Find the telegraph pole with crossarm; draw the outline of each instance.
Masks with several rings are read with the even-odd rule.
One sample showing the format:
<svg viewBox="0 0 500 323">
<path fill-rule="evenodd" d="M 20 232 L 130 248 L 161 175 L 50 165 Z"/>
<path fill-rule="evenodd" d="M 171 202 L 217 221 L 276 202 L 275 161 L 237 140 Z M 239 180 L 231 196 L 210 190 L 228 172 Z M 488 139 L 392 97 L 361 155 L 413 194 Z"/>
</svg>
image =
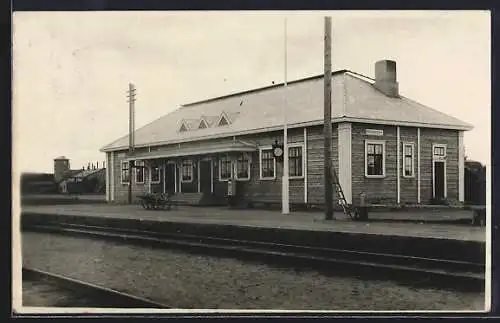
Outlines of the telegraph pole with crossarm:
<svg viewBox="0 0 500 323">
<path fill-rule="evenodd" d="M 129 88 L 127 96 L 129 105 L 129 158 L 133 157 L 134 151 L 134 147 L 135 143 L 134 132 L 135 124 L 134 126 L 135 116 L 135 112 L 136 90 L 134 84 L 129 83 Z M 132 177 L 134 162 L 129 159 L 129 168 L 128 173 L 129 177 L 128 186 L 128 203 L 132 205 Z"/>
</svg>

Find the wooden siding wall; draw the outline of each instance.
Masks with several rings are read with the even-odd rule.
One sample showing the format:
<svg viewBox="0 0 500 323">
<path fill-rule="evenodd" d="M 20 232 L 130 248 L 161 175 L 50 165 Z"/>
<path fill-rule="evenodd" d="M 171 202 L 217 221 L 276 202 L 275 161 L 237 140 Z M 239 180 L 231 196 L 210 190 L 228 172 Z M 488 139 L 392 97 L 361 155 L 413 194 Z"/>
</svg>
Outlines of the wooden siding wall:
<svg viewBox="0 0 500 323">
<path fill-rule="evenodd" d="M 365 193 L 367 202 L 397 203 L 397 127 L 393 126 L 370 125 L 364 124 L 352 124 L 352 143 L 353 203 L 359 203 L 361 192 Z M 433 183 L 432 172 L 432 144 L 447 144 L 446 178 L 448 200 L 458 200 L 458 131 L 421 128 L 420 147 L 421 155 L 420 159 L 421 185 L 421 204 L 429 204 L 433 196 L 432 187 Z M 417 149 L 417 128 L 400 127 L 401 152 L 400 157 L 400 203 L 417 203 L 418 194 L 417 173 L 418 162 Z M 365 178 L 365 142 L 367 140 L 386 140 L 386 176 L 382 178 Z M 403 178 L 403 142 L 413 142 L 415 147 L 414 160 L 415 177 L 411 178 Z M 370 136 L 365 134 L 365 129 L 376 129 L 385 131 L 383 136 Z"/>
<path fill-rule="evenodd" d="M 276 178 L 269 180 L 260 180 L 260 169 L 259 152 L 252 153 L 251 174 L 250 180 L 245 184 L 246 198 L 250 200 L 273 202 L 281 202 L 283 166 L 283 162 L 276 162 Z M 283 141 L 283 131 L 277 131 L 261 135 L 243 136 L 237 138 L 245 141 L 255 143 L 259 146 L 272 146 L 277 139 L 281 144 Z M 298 178 L 296 179 L 290 179 L 289 185 L 290 191 L 289 195 L 291 203 L 304 203 L 304 178 Z M 288 134 L 288 143 L 304 143 L 303 128 L 298 129 L 289 129 Z"/>
<path fill-rule="evenodd" d="M 367 202 L 379 200 L 397 203 L 397 127 L 377 125 L 352 124 L 352 193 L 353 203 L 357 205 L 361 193 L 365 192 Z M 420 146 L 421 156 L 421 203 L 428 204 L 432 198 L 432 144 L 447 144 L 446 172 L 447 176 L 447 195 L 449 200 L 458 200 L 458 131 L 421 128 Z M 303 158 L 307 158 L 307 201 L 312 204 L 324 204 L 323 126 L 307 128 L 307 154 L 303 154 Z M 400 161 L 400 203 L 417 203 L 417 128 L 400 127 L 401 148 Z M 250 181 L 243 182 L 246 199 L 281 203 L 281 189 L 282 163 L 276 163 L 276 180 L 260 180 L 260 168 L 259 151 L 252 153 Z M 386 140 L 386 178 L 365 178 L 365 139 Z M 282 130 L 269 133 L 225 138 L 201 142 L 184 143 L 179 147 L 200 147 L 206 144 L 229 142 L 238 139 L 261 146 L 272 145 L 277 138 L 281 143 L 283 136 Z M 126 157 L 126 151 L 113 152 L 113 172 L 109 172 L 114 181 L 114 201 L 126 203 L 128 195 L 128 186 L 121 183 L 121 161 Z M 412 179 L 403 177 L 403 142 L 411 142 L 415 144 L 415 154 L 414 161 L 415 175 Z M 304 178 L 290 180 L 290 203 L 304 203 Z M 219 169 L 218 156 L 213 156 L 214 195 L 223 198 L 227 193 L 227 181 L 219 181 Z M 182 183 L 182 192 L 198 192 L 197 157 L 193 157 L 193 183 Z M 338 172 L 338 133 L 337 126 L 333 125 L 332 161 L 334 169 Z M 297 143 L 304 144 L 303 128 L 289 130 L 289 143 Z M 146 170 L 144 184 L 137 184 L 133 181 L 133 197 L 149 190 L 149 175 Z M 152 192 L 163 192 L 163 168 L 161 169 L 161 183 L 151 185 Z M 368 136 L 365 132 L 366 128 L 384 130 L 383 136 Z M 180 146 L 177 144 L 155 148 L 151 150 L 163 150 Z M 180 177 L 178 172 L 177 184 L 180 189 Z M 137 151 L 147 151 L 148 147 Z M 338 197 L 334 196 L 335 205 Z"/>
<path fill-rule="evenodd" d="M 421 129 L 421 179 L 421 197 L 423 203 L 428 202 L 432 199 L 433 192 L 432 187 L 432 144 L 447 144 L 446 173 L 447 197 L 450 200 L 458 200 L 458 131 L 449 130 L 427 129 Z"/>
<path fill-rule="evenodd" d="M 400 190 L 401 188 L 400 197 L 400 201 L 402 204 L 407 203 L 416 203 L 418 198 L 417 168 L 418 164 L 417 148 L 418 134 L 417 128 L 404 127 L 400 127 L 400 139 L 401 143 L 400 150 Z M 413 162 L 414 170 L 414 177 L 404 177 L 404 163 L 403 165 L 404 157 L 404 149 L 403 143 L 414 143 L 414 158 Z M 421 139 L 421 147 L 422 145 L 422 137 Z"/>
<path fill-rule="evenodd" d="M 308 139 L 307 148 L 308 161 L 307 165 L 308 169 L 308 203 L 313 204 L 324 204 L 324 140 L 323 127 L 319 126 L 319 127 L 308 128 L 307 135 Z M 338 172 L 338 130 L 337 125 L 334 124 L 332 130 L 332 161 L 334 169 Z M 334 201 L 334 205 L 336 205 L 337 194 L 334 189 L 333 195 Z"/>
<path fill-rule="evenodd" d="M 361 193 L 365 193 L 367 203 L 379 199 L 396 201 L 397 197 L 397 157 L 396 153 L 397 145 L 397 128 L 389 126 L 372 125 L 352 124 L 352 186 L 353 204 L 359 203 Z M 365 178 L 365 140 L 385 140 L 386 157 L 385 160 L 386 173 L 384 178 Z M 383 130 L 383 136 L 369 136 L 364 133 L 367 128 L 370 129 Z"/>
</svg>

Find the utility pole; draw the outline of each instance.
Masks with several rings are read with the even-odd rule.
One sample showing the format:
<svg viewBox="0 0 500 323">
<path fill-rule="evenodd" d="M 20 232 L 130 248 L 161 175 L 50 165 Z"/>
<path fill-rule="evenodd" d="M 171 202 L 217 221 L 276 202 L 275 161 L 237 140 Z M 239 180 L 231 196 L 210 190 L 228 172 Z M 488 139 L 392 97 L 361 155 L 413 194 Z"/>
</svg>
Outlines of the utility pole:
<svg viewBox="0 0 500 323">
<path fill-rule="evenodd" d="M 331 86 L 332 69 L 331 58 L 331 17 L 325 17 L 324 58 L 324 185 L 325 207 L 325 220 L 333 220 L 333 198 L 332 175 L 332 164 L 331 160 L 332 150 L 332 117 L 331 113 L 332 109 Z"/>
<path fill-rule="evenodd" d="M 133 156 L 135 140 L 134 135 L 134 129 L 135 127 L 134 123 L 135 115 L 135 100 L 136 102 L 135 94 L 136 96 L 135 90 L 135 86 L 131 83 L 129 83 L 128 97 L 129 109 L 129 158 Z M 128 203 L 132 205 L 132 178 L 134 161 L 129 160 L 129 172 L 128 195 Z"/>
<path fill-rule="evenodd" d="M 283 149 L 283 165 L 282 188 L 282 214 L 286 215 L 289 214 L 289 168 L 288 145 L 288 137 L 287 133 L 288 129 L 287 106 L 287 92 L 288 88 L 287 83 L 287 20 L 285 17 L 284 26 L 284 95 L 283 110 L 284 126 L 283 130 L 284 134 Z"/>
</svg>

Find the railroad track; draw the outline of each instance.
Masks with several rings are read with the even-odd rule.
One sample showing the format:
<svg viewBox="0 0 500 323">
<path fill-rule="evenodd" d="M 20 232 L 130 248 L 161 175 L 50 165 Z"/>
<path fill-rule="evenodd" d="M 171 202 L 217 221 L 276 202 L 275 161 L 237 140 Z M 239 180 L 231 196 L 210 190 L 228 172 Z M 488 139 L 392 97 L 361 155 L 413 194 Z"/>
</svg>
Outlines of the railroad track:
<svg viewBox="0 0 500 323">
<path fill-rule="evenodd" d="M 232 239 L 176 233 L 165 233 L 137 230 L 74 224 L 52 224 L 31 225 L 24 230 L 33 231 L 75 235 L 104 239 L 119 240 L 131 243 L 181 250 L 196 253 L 206 254 L 272 263 L 288 267 L 306 267 L 330 274 L 347 274 L 351 276 L 374 279 L 389 279 L 413 285 L 471 291 L 483 291 L 485 283 L 485 268 L 484 264 L 452 260 L 417 257 L 403 255 L 317 247 Z"/>
<path fill-rule="evenodd" d="M 22 267 L 22 274 L 23 282 L 26 281 L 51 285 L 54 287 L 47 295 L 41 297 L 54 297 L 58 290 L 64 290 L 67 295 L 69 290 L 72 297 L 64 299 L 66 304 L 90 304 L 94 306 L 83 306 L 86 307 L 111 308 L 169 308 L 168 306 L 143 298 L 86 282 L 65 276 L 32 268 Z M 67 307 L 82 307 L 76 305 L 64 306 Z"/>
</svg>

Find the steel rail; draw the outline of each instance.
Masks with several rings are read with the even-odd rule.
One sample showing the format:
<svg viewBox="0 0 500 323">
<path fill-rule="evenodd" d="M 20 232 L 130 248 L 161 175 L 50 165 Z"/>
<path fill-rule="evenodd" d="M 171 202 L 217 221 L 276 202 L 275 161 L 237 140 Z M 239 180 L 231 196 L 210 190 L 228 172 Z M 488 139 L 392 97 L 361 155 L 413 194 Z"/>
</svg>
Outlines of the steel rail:
<svg viewBox="0 0 500 323">
<path fill-rule="evenodd" d="M 57 225 L 62 228 L 74 228 L 94 231 L 131 234 L 152 237 L 171 239 L 175 238 L 184 241 L 202 242 L 212 244 L 222 244 L 260 247 L 271 250 L 300 252 L 312 255 L 316 255 L 354 257 L 362 257 L 372 259 L 380 262 L 403 263 L 417 265 L 424 265 L 431 268 L 440 266 L 448 269 L 451 267 L 467 272 L 478 272 L 483 273 L 485 269 L 484 264 L 464 261 L 411 256 L 407 255 L 382 253 L 334 248 L 329 248 L 266 242 L 237 239 L 233 239 L 210 236 L 175 233 L 168 233 L 130 229 L 116 228 L 65 223 L 67 224 Z"/>
<path fill-rule="evenodd" d="M 383 271 L 393 278 L 399 278 L 403 275 L 409 276 L 414 279 L 418 276 L 424 280 L 444 283 L 444 280 L 453 280 L 450 285 L 457 288 L 466 287 L 461 283 L 472 284 L 481 289 L 484 289 L 484 265 L 475 263 L 451 260 L 417 257 L 394 254 L 379 253 L 351 250 L 324 248 L 255 241 L 251 241 L 173 233 L 164 233 L 127 229 L 81 225 L 65 224 L 51 224 L 41 225 L 37 224 L 25 228 L 25 230 L 72 234 L 105 239 L 122 240 L 133 243 L 138 243 L 180 249 L 197 252 L 242 258 L 252 257 L 258 260 L 269 260 L 293 265 L 300 261 L 305 265 L 327 267 L 334 271 L 347 266 L 350 270 L 354 268 L 366 271 L 375 275 L 375 270 Z"/>
<path fill-rule="evenodd" d="M 73 291 L 78 294 L 82 294 L 96 301 L 96 303 L 101 303 L 100 308 L 155 308 L 160 309 L 171 308 L 168 306 L 151 300 L 126 293 L 80 280 L 62 275 L 33 268 L 23 267 L 22 270 L 22 276 L 23 280 L 46 281 Z"/>
</svg>

